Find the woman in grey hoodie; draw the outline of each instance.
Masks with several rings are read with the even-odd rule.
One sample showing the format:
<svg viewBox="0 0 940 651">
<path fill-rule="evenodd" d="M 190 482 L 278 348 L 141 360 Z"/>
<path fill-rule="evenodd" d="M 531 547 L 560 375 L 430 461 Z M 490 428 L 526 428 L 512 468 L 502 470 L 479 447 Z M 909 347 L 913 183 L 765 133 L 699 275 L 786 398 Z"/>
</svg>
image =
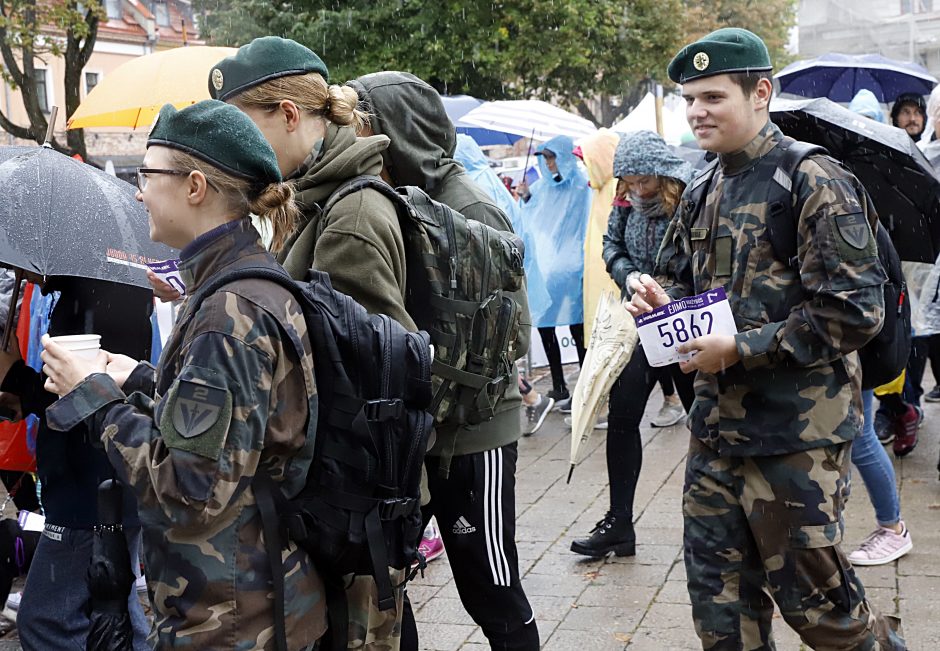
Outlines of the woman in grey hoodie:
<svg viewBox="0 0 940 651">
<path fill-rule="evenodd" d="M 629 293 L 629 279 L 654 270 L 655 261 L 668 224 L 692 175 L 691 167 L 675 155 L 658 134 L 646 130 L 625 135 L 621 140 L 614 156 L 614 175 L 619 178 L 617 195 L 604 238 L 603 256 L 609 273 L 626 298 Z M 635 555 L 635 534 L 632 521 L 633 499 L 642 462 L 642 445 L 639 426 L 651 391 L 658 382 L 672 379 L 687 411 L 693 400 L 693 377 L 681 373 L 676 365 L 658 368 L 650 367 L 643 351 L 637 348 L 610 393 L 607 444 L 607 461 L 610 486 L 610 509 L 587 538 L 574 541 L 570 547 L 573 552 L 593 557 L 601 557 L 612 551 L 619 556 Z"/>
</svg>

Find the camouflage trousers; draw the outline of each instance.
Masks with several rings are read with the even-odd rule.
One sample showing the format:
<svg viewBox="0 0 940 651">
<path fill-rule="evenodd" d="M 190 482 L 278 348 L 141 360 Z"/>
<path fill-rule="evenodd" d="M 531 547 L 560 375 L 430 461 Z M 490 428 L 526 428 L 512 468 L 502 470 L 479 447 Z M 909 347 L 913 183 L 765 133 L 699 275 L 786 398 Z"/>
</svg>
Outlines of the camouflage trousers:
<svg viewBox="0 0 940 651">
<path fill-rule="evenodd" d="M 398 651 L 400 647 L 404 588 L 394 588 L 395 608 L 384 612 L 378 608 L 378 596 L 376 582 L 371 576 L 349 576 L 345 577 L 347 587 L 346 592 L 349 619 L 348 638 L 348 649 L 356 649 L 364 651 Z M 389 572 L 393 586 L 399 586 L 405 578 L 406 571 L 389 568 Z"/>
<path fill-rule="evenodd" d="M 774 651 L 771 623 L 775 601 L 783 617 L 809 647 L 821 651 L 900 651 L 907 648 L 897 633 L 898 619 L 880 615 L 866 600 L 864 588 L 839 546 L 843 528 L 842 516 L 851 446 L 850 442 L 772 457 L 721 457 L 693 436 L 688 454 L 683 501 L 684 527 L 684 554 L 695 627 L 705 649 L 711 651 Z"/>
</svg>

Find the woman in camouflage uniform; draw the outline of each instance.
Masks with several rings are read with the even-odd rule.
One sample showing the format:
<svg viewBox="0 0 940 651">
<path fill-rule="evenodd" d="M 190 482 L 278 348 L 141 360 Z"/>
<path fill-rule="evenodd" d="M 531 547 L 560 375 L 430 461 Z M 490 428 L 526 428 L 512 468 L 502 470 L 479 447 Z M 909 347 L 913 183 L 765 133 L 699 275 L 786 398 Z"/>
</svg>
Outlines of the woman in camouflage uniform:
<svg viewBox="0 0 940 651">
<path fill-rule="evenodd" d="M 159 649 L 273 649 L 275 645 L 271 575 L 252 478 L 262 468 L 291 496 L 302 487 L 313 451 L 316 399 L 310 346 L 301 310 L 286 290 L 260 279 L 234 281 L 206 298 L 194 314 L 186 301 L 157 370 L 124 357 L 102 353 L 94 360 L 80 359 L 47 339 L 43 356 L 50 389 L 63 396 L 47 413 L 51 429 L 67 429 L 83 419 L 100 438 L 120 480 L 131 486 L 138 499 L 150 596 L 156 616 L 150 640 Z M 179 111 L 165 105 L 148 140 L 148 151 L 138 175 L 139 198 L 149 208 L 152 238 L 181 249 L 181 271 L 190 296 L 219 274 L 244 267 L 278 268 L 247 216 L 252 212 L 272 229 L 275 247 L 284 241 L 294 227 L 296 215 L 291 188 L 283 183 L 274 153 L 252 122 L 234 106 L 207 100 Z M 308 557 L 293 545 L 281 551 L 286 600 L 286 637 L 289 650 L 312 649 L 326 628 L 323 586 Z"/>
</svg>

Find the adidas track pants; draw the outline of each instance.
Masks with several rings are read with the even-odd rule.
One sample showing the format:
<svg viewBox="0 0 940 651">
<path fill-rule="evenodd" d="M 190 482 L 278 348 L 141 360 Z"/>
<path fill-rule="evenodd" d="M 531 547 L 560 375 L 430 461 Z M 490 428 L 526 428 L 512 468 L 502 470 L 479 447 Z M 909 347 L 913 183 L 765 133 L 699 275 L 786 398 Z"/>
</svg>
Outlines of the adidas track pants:
<svg viewBox="0 0 940 651">
<path fill-rule="evenodd" d="M 521 585 L 515 541 L 515 475 L 518 452 L 516 442 L 496 449 L 452 458 L 449 477 L 440 478 L 437 459 L 429 458 L 427 462 L 429 489 L 431 500 L 423 509 L 425 524 L 436 516 L 462 604 L 472 618 L 482 629 L 494 650 L 538 651 L 539 645 L 538 634 L 533 612 Z M 407 650 L 403 636 L 402 651 Z"/>
</svg>

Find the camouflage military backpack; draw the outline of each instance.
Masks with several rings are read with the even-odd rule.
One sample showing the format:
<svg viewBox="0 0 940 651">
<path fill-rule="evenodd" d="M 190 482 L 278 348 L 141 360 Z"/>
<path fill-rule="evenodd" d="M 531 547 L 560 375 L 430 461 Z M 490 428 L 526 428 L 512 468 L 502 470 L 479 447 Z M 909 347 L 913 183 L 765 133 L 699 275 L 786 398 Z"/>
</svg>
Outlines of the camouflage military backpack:
<svg viewBox="0 0 940 651">
<path fill-rule="evenodd" d="M 911 342 L 911 308 L 907 296 L 907 286 L 901 268 L 900 260 L 886 228 L 879 222 L 875 234 L 880 262 L 887 276 L 884 287 L 885 318 L 880 332 L 858 351 L 863 371 L 862 385 L 864 389 L 871 389 L 890 382 L 898 377 L 907 364 Z M 811 155 L 828 155 L 824 148 L 785 136 L 778 146 L 779 156 L 776 167 L 768 170 L 773 178 L 762 180 L 768 189 L 766 203 L 768 207 L 767 229 L 774 257 L 799 273 L 799 261 L 797 257 L 797 224 L 792 197 L 792 179 L 801 162 Z M 693 204 L 690 213 L 693 221 L 707 194 L 711 179 L 718 164 L 716 158 L 703 170 L 690 186 L 689 201 Z M 869 212 L 876 211 L 866 191 L 861 199 L 867 203 Z"/>
<path fill-rule="evenodd" d="M 377 176 L 360 176 L 341 185 L 330 197 L 323 210 L 325 215 L 340 199 L 367 188 L 376 190 L 392 201 L 398 212 L 406 249 L 407 279 L 406 309 L 419 327 L 429 333 L 434 347 L 434 359 L 431 370 L 434 396 L 430 410 L 437 423 L 476 424 L 493 418 L 497 403 L 508 386 L 517 381 L 514 362 L 521 354 L 519 343 L 521 306 L 508 294 L 522 289 L 524 245 L 518 237 L 466 218 L 448 206 L 433 200 L 419 188 L 411 186 L 394 189 Z"/>
<path fill-rule="evenodd" d="M 426 332 L 412 333 L 386 315 L 370 315 L 352 298 L 333 289 L 326 273 L 310 271 L 306 282 L 294 282 L 285 272 L 264 268 L 246 268 L 221 274 L 192 296 L 194 314 L 204 298 L 226 285 L 245 278 L 269 280 L 289 290 L 303 311 L 312 349 L 317 392 L 316 443 L 305 486 L 298 495 L 287 498 L 270 475 L 259 468 L 253 483 L 272 571 L 275 612 L 275 634 L 278 651 L 286 651 L 282 562 L 283 534 L 308 553 L 324 582 L 332 649 L 347 649 L 348 616 L 344 577 L 350 574 L 374 576 L 381 611 L 396 607 L 388 567 L 407 571 L 415 564 L 425 566 L 417 548 L 422 529 L 420 475 L 432 427 L 432 417 L 427 411 L 431 398 L 429 337 Z"/>
</svg>

